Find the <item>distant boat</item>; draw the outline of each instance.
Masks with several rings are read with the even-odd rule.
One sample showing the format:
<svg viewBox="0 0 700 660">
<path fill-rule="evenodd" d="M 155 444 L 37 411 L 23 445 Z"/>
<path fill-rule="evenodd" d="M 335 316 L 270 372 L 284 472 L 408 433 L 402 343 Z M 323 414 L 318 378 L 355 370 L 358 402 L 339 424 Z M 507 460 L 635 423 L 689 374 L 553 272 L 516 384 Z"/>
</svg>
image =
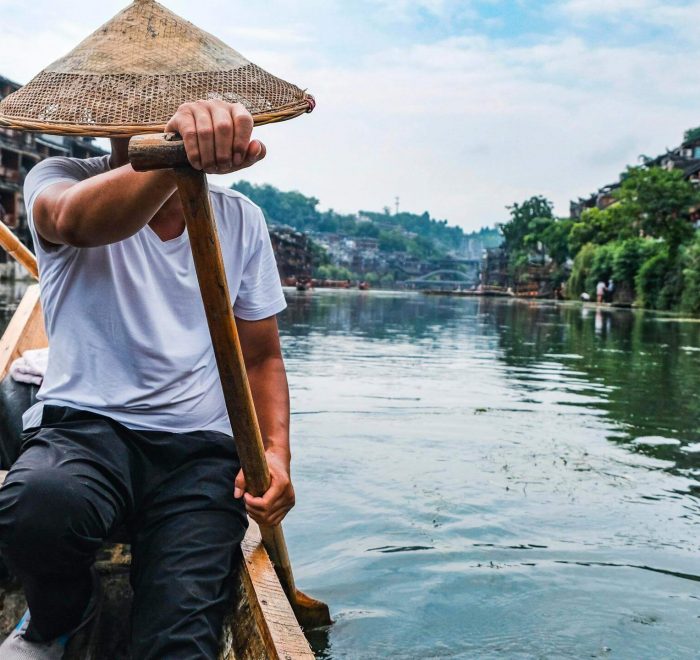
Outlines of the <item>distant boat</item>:
<svg viewBox="0 0 700 660">
<path fill-rule="evenodd" d="M 364 291 L 368 290 L 370 289 L 370 285 L 369 283 L 365 281 L 361 281 L 358 285 L 358 289 Z"/>
</svg>

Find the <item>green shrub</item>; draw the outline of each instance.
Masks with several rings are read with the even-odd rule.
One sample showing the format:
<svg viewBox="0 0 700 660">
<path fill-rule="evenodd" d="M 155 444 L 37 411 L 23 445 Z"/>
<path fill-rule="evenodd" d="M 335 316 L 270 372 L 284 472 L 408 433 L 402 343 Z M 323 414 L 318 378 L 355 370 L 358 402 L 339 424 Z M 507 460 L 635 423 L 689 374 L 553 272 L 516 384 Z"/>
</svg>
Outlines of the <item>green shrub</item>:
<svg viewBox="0 0 700 660">
<path fill-rule="evenodd" d="M 593 256 L 591 260 L 590 268 L 585 281 L 586 291 L 592 294 L 595 292 L 596 286 L 599 281 L 607 282 L 612 276 L 615 251 L 615 243 L 608 243 L 608 244 L 596 246 Z"/>
<path fill-rule="evenodd" d="M 659 244 L 656 240 L 636 237 L 617 242 L 615 246 L 613 258 L 612 277 L 616 284 L 616 289 L 624 289 L 634 295 L 636 278 L 643 263 L 657 252 Z"/>
<path fill-rule="evenodd" d="M 684 287 L 683 263 L 677 252 L 675 259 L 669 258 L 669 264 L 664 283 L 657 302 L 657 308 L 661 310 L 677 310 L 680 308 Z"/>
<path fill-rule="evenodd" d="M 635 283 L 637 288 L 637 299 L 642 306 L 654 309 L 673 309 L 679 305 L 683 288 L 683 273 L 679 258 L 672 258 L 665 243 L 658 243 L 655 253 L 646 259 L 639 270 Z"/>
<path fill-rule="evenodd" d="M 596 249 L 594 244 L 588 243 L 581 248 L 576 255 L 568 282 L 567 287 L 568 297 L 578 299 L 582 293 L 586 290 L 586 281 Z"/>
<path fill-rule="evenodd" d="M 700 234 L 686 249 L 683 255 L 683 265 L 684 287 L 681 299 L 681 310 L 687 313 L 700 314 Z"/>
</svg>

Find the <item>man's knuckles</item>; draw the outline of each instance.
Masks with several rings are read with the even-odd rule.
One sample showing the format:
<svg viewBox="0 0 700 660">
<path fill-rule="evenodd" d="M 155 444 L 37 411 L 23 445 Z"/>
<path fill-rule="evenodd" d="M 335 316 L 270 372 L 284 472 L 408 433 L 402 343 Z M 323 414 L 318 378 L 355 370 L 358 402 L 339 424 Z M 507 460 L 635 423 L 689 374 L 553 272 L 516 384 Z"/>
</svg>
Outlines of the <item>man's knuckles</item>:
<svg viewBox="0 0 700 660">
<path fill-rule="evenodd" d="M 214 131 L 219 135 L 233 135 L 234 126 L 232 121 L 220 120 L 216 120 L 213 125 Z"/>
</svg>

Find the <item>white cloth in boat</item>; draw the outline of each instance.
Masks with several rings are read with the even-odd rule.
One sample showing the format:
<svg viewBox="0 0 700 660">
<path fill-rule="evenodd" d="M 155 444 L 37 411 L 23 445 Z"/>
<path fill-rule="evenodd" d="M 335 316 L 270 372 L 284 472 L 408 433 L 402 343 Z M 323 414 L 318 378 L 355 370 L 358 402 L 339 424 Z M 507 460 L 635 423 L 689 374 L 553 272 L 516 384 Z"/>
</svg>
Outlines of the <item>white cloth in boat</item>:
<svg viewBox="0 0 700 660">
<path fill-rule="evenodd" d="M 213 430 L 231 434 L 186 230 L 173 240 L 164 241 L 147 225 L 128 239 L 106 246 L 83 248 L 50 245 L 37 235 L 32 216 L 33 203 L 45 188 L 60 181 L 79 181 L 109 170 L 108 156 L 85 159 L 49 158 L 33 168 L 25 180 L 24 197 L 39 263 L 42 307 L 51 350 L 45 378 L 38 394 L 39 402 L 24 414 L 24 429 L 40 425 L 43 404 L 67 406 L 106 415 L 132 429 L 178 432 Z M 281 312 L 286 305 L 265 220 L 259 207 L 237 192 L 212 185 L 210 197 L 217 225 L 235 316 L 245 320 L 260 320 Z"/>
<path fill-rule="evenodd" d="M 33 349 L 27 350 L 11 364 L 9 372 L 11 377 L 18 382 L 40 386 L 42 383 L 48 364 L 49 348 Z"/>
</svg>

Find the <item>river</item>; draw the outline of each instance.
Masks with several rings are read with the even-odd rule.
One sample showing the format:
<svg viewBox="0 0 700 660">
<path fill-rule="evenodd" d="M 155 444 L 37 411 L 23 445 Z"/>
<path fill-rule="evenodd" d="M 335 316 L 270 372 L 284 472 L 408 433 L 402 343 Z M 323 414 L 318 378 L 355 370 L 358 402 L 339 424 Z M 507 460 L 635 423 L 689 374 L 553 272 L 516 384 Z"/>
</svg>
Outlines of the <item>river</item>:
<svg viewBox="0 0 700 660">
<path fill-rule="evenodd" d="M 320 658 L 697 658 L 700 654 L 700 323 L 645 313 L 506 301 L 426 297 L 422 295 L 317 291 L 291 295 L 281 323 L 293 398 L 294 475 L 299 504 L 286 525 L 299 585 L 330 603 L 337 622 L 326 638 L 314 639 Z"/>
<path fill-rule="evenodd" d="M 338 291 L 288 292 L 289 307 L 280 320 L 293 404 L 294 479 L 298 504 L 284 524 L 298 585 L 330 604 L 336 625 L 311 637 L 317 657 L 330 659 L 419 658 L 698 658 L 700 646 L 700 322 L 645 312 L 523 302 L 422 296 L 418 294 Z"/>
</svg>

